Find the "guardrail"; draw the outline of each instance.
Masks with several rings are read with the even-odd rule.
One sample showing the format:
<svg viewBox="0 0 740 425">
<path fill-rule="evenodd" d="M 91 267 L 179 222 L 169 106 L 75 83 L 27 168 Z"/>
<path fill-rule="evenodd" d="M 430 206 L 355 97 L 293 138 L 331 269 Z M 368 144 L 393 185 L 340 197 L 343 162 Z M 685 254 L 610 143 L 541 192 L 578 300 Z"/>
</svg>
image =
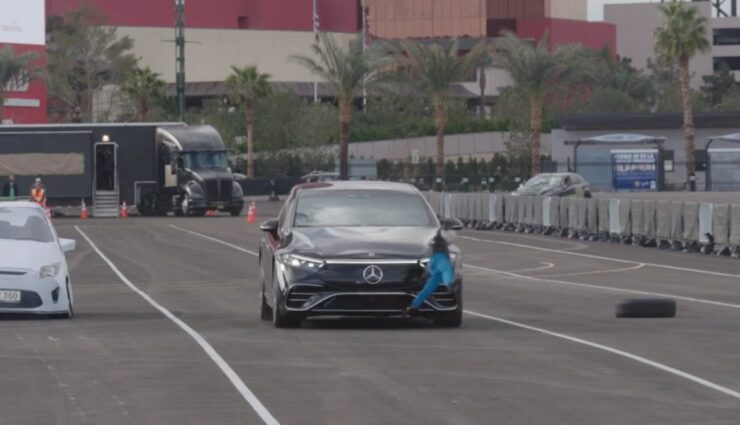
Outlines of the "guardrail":
<svg viewBox="0 0 740 425">
<path fill-rule="evenodd" d="M 695 202 L 643 199 L 597 199 L 593 198 L 517 196 L 495 193 L 450 193 L 426 192 L 425 195 L 438 216 L 459 218 L 469 227 L 481 230 L 495 229 L 527 233 L 552 234 L 573 239 L 629 244 L 639 246 L 740 257 L 740 204 Z"/>
</svg>

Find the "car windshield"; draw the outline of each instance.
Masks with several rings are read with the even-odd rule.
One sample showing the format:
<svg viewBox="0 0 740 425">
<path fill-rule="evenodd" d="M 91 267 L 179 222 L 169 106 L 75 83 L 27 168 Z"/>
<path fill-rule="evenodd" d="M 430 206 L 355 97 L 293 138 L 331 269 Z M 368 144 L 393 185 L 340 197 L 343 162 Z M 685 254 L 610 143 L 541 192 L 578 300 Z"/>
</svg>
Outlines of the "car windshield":
<svg viewBox="0 0 740 425">
<path fill-rule="evenodd" d="M 37 208 L 27 207 L 0 207 L 0 240 L 23 240 L 49 243 L 55 240 L 42 211 Z"/>
<path fill-rule="evenodd" d="M 562 177 L 555 175 L 541 174 L 534 177 L 528 181 L 524 184 L 523 189 L 527 191 L 540 191 L 548 188 L 555 187 L 560 183 Z"/>
<path fill-rule="evenodd" d="M 185 161 L 187 167 L 194 170 L 201 169 L 225 169 L 228 165 L 225 153 L 221 152 L 188 152 L 183 154 Z"/>
<path fill-rule="evenodd" d="M 298 227 L 347 227 L 370 226 L 433 226 L 433 218 L 422 197 L 418 195 L 390 191 L 368 190 L 360 191 L 341 190 L 333 191 L 309 190 L 300 194 L 297 204 L 294 225 Z"/>
</svg>

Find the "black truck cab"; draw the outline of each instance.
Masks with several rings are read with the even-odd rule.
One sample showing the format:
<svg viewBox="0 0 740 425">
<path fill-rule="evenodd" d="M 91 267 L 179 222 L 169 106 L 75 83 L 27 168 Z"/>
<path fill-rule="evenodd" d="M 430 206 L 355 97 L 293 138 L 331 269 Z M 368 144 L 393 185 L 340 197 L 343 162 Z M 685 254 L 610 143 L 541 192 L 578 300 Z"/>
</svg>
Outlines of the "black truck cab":
<svg viewBox="0 0 740 425">
<path fill-rule="evenodd" d="M 208 210 L 229 212 L 232 216 L 239 216 L 244 206 L 242 186 L 237 184 L 228 165 L 225 145 L 217 131 L 209 126 L 188 126 L 184 127 L 161 127 L 157 129 L 158 169 L 161 184 L 157 191 L 152 191 L 141 198 L 140 212 L 147 215 L 162 215 L 171 210 L 178 216 L 189 215 L 204 215 Z"/>
</svg>

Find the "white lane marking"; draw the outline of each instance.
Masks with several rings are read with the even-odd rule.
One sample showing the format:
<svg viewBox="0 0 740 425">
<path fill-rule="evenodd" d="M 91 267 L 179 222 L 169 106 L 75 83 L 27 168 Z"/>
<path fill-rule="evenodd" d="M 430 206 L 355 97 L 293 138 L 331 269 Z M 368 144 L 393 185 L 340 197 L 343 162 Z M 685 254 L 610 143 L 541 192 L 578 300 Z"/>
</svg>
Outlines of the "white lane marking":
<svg viewBox="0 0 740 425">
<path fill-rule="evenodd" d="M 635 290 L 597 285 L 557 280 L 532 276 L 518 274 L 506 271 L 477 266 L 465 262 L 465 267 L 474 269 L 485 272 L 503 274 L 515 278 L 538 282 L 542 282 L 546 284 L 553 284 L 583 288 L 619 293 L 661 297 L 711 305 L 740 309 L 740 305 L 690 297 L 655 292 Z"/>
<path fill-rule="evenodd" d="M 169 226 L 174 229 L 191 234 L 216 243 L 226 246 L 230 247 L 237 250 L 251 255 L 256 257 L 260 255 L 253 251 L 246 249 L 234 244 L 229 243 L 213 237 L 200 233 L 170 224 Z"/>
<path fill-rule="evenodd" d="M 205 338 L 183 321 L 176 316 L 131 282 L 117 267 L 97 246 L 77 225 L 75 228 L 90 245 L 93 249 L 118 277 L 124 283 L 134 292 L 139 295 L 153 307 L 159 311 L 179 327 L 193 339 L 219 368 L 229 380 L 244 399 L 254 410 L 266 425 L 279 425 L 279 423 L 241 379 L 238 375 L 216 350 L 210 344 Z"/>
<path fill-rule="evenodd" d="M 572 247 L 564 249 L 564 251 L 575 251 L 588 249 L 590 246 L 586 244 L 570 241 L 565 241 L 558 239 L 552 238 L 554 239 L 548 239 L 548 242 L 556 244 L 559 244 L 571 246 Z M 525 234 L 517 233 L 505 232 L 501 231 L 503 232 L 497 234 L 498 236 L 516 238 L 528 239 L 536 241 L 542 240 L 536 236 L 529 236 Z M 468 238 L 470 237 L 462 236 Z"/>
<path fill-rule="evenodd" d="M 540 276 L 541 277 L 548 277 L 546 278 L 556 277 L 580 276 L 598 274 L 613 273 L 629 271 L 637 270 L 645 267 L 645 263 L 638 263 L 637 265 L 629 267 L 613 269 L 604 269 L 591 271 L 579 272 L 556 274 L 551 274 Z"/>
<path fill-rule="evenodd" d="M 608 346 L 561 333 L 556 332 L 505 319 L 468 310 L 463 310 L 468 315 L 501 323 L 535 332 L 565 340 L 614 354 L 637 362 L 685 379 L 740 400 L 740 393 L 729 388 L 720 385 L 686 372 L 658 362 L 627 352 Z"/>
<path fill-rule="evenodd" d="M 607 261 L 628 264 L 638 264 L 641 262 L 630 260 L 600 256 L 563 250 L 552 249 L 528 245 L 509 242 L 485 239 L 466 236 L 459 236 L 460 238 L 478 242 L 497 244 L 553 253 Z M 736 274 L 717 272 L 700 269 L 687 268 L 654 263 L 644 262 L 646 266 L 671 270 L 688 272 L 740 279 L 740 274 Z"/>
<path fill-rule="evenodd" d="M 554 268 L 556 264 L 548 262 L 542 262 L 541 260 L 540 264 L 543 264 L 543 266 L 532 268 L 531 268 L 512 270 L 509 272 L 517 273 L 526 272 L 539 271 Z"/>
<path fill-rule="evenodd" d="M 535 327 L 501 318 L 487 315 L 468 310 L 463 310 L 466 314 L 477 317 L 495 321 L 513 326 L 548 335 L 574 342 L 612 353 L 664 371 L 686 379 L 736 398 L 740 399 L 740 393 L 691 374 L 651 360 L 639 356 L 597 343 Z M 244 248 L 204 235 L 188 231 L 189 233 L 209 239 L 239 250 L 243 252 L 248 252 Z M 493 270 L 466 264 L 466 266 L 489 271 Z M 500 272 L 506 274 L 513 274 L 509 272 Z M 605 288 L 593 286 L 600 289 L 607 289 Z"/>
</svg>

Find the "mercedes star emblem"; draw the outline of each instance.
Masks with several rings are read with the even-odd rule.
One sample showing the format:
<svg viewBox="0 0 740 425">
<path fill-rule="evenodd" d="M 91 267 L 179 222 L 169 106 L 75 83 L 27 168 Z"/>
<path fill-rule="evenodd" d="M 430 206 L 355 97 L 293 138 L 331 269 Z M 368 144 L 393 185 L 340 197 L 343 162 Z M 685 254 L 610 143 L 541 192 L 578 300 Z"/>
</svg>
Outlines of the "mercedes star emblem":
<svg viewBox="0 0 740 425">
<path fill-rule="evenodd" d="M 371 265 L 364 269 L 363 273 L 363 277 L 365 281 L 369 284 L 377 284 L 381 282 L 383 278 L 383 272 L 381 268 L 375 265 Z"/>
</svg>

